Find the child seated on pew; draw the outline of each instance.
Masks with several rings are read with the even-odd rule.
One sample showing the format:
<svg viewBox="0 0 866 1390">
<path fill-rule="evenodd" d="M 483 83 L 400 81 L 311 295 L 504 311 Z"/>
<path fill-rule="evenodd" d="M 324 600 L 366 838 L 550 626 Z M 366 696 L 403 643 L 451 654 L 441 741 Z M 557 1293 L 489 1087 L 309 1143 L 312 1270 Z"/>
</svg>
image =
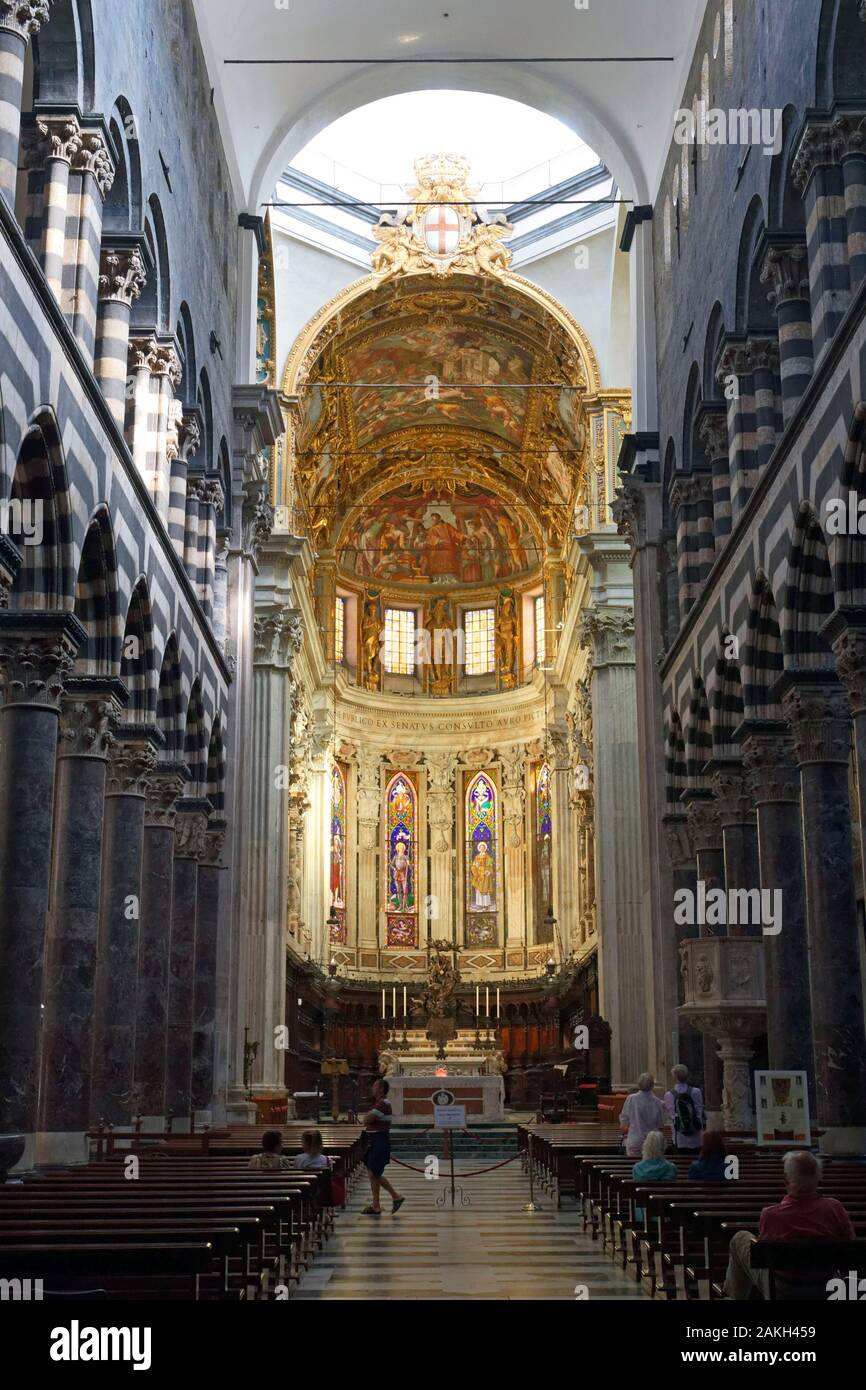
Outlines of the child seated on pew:
<svg viewBox="0 0 866 1390">
<path fill-rule="evenodd" d="M 633 1165 L 632 1176 L 636 1181 L 651 1182 L 661 1182 L 676 1181 L 678 1168 L 664 1157 L 666 1142 L 663 1133 L 657 1130 L 648 1133 L 643 1143 L 642 1158 Z M 644 1214 L 642 1207 L 635 1207 L 635 1221 L 643 1222 Z"/>
<path fill-rule="evenodd" d="M 277 1129 L 263 1132 L 261 1142 L 263 1151 L 252 1156 L 248 1165 L 249 1169 L 266 1170 L 287 1170 L 291 1168 L 291 1160 L 282 1154 L 282 1134 Z"/>
<path fill-rule="evenodd" d="M 331 1166 L 330 1160 L 323 1152 L 323 1140 L 320 1130 L 306 1130 L 301 1135 L 302 1151 L 293 1158 L 293 1167 L 298 1170 L 330 1170 Z"/>
</svg>

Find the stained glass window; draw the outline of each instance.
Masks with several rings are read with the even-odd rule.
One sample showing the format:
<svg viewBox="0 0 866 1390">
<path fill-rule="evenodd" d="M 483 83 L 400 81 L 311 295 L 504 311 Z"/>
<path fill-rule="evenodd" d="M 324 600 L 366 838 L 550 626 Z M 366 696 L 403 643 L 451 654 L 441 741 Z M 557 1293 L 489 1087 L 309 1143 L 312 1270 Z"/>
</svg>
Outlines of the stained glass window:
<svg viewBox="0 0 866 1390">
<path fill-rule="evenodd" d="M 552 940 L 552 929 L 546 922 L 548 911 L 552 906 L 552 835 L 551 776 L 549 764 L 544 763 L 537 770 L 535 792 L 535 905 L 536 941 L 540 944 L 550 944 Z"/>
<path fill-rule="evenodd" d="M 465 669 L 467 677 L 489 674 L 495 670 L 494 637 L 495 614 L 493 607 L 474 610 L 467 610 L 464 615 L 465 647 Z"/>
<path fill-rule="evenodd" d="M 387 608 L 385 612 L 385 636 L 384 669 L 388 673 L 412 675 L 414 671 L 415 611 Z"/>
<path fill-rule="evenodd" d="M 330 881 L 331 903 L 333 911 L 331 930 L 331 944 L 341 944 L 346 942 L 346 789 L 344 773 L 338 762 L 333 768 L 331 775 L 330 842 Z"/>
<path fill-rule="evenodd" d="M 335 602 L 335 636 L 334 659 L 337 664 L 343 662 L 345 651 L 345 599 L 337 595 Z"/>
<path fill-rule="evenodd" d="M 397 772 L 390 780 L 385 791 L 387 839 L 386 889 L 387 907 L 387 928 L 386 939 L 388 947 L 416 947 L 418 942 L 417 845 L 417 792 L 412 778 L 406 774 Z"/>
<path fill-rule="evenodd" d="M 490 944 L 496 941 L 498 886 L 497 851 L 497 793 L 495 781 L 491 773 L 479 772 L 470 780 L 466 793 L 465 817 L 467 842 L 466 847 L 466 935 L 469 945 Z"/>
<path fill-rule="evenodd" d="M 535 655 L 536 665 L 542 665 L 546 659 L 545 602 L 543 595 L 535 598 L 534 603 Z"/>
</svg>

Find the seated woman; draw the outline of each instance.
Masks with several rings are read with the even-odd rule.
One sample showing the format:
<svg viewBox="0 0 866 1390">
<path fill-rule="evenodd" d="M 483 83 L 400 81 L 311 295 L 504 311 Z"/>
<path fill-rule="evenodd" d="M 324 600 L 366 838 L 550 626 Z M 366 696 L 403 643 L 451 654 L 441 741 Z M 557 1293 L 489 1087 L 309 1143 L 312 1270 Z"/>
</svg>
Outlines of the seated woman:
<svg viewBox="0 0 866 1390">
<path fill-rule="evenodd" d="M 294 1157 L 293 1168 L 300 1170 L 330 1170 L 331 1166 L 330 1160 L 323 1152 L 323 1140 L 320 1130 L 305 1130 L 301 1135 L 302 1152 Z"/>
<path fill-rule="evenodd" d="M 727 1158 L 723 1133 L 714 1131 L 705 1131 L 703 1138 L 699 1158 L 692 1162 L 688 1170 L 688 1178 L 700 1181 L 724 1181 L 726 1176 L 725 1167 Z"/>
<path fill-rule="evenodd" d="M 665 1147 L 665 1137 L 659 1130 L 648 1132 L 643 1144 L 642 1158 L 633 1165 L 632 1175 L 635 1180 L 645 1182 L 663 1182 L 676 1181 L 678 1168 L 664 1157 Z M 645 1217 L 642 1207 L 635 1207 L 635 1220 L 641 1223 Z"/>
</svg>

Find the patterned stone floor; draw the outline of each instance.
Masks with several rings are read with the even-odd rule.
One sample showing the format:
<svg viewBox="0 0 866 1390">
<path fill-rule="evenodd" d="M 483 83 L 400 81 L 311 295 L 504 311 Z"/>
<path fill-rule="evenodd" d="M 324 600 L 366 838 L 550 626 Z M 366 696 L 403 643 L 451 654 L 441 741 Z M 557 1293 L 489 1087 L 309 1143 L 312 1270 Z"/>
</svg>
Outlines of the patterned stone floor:
<svg viewBox="0 0 866 1390">
<path fill-rule="evenodd" d="M 393 1164 L 387 1169 L 390 1180 L 408 1199 L 397 1216 L 390 1213 L 390 1199 L 383 1193 L 383 1215 L 377 1219 L 360 1213 L 370 1196 L 366 1175 L 362 1173 L 351 1195 L 347 1210 L 337 1215 L 336 1230 L 292 1297 L 296 1299 L 415 1300 L 575 1299 L 575 1285 L 586 1285 L 589 1300 L 634 1299 L 648 1296 L 582 1230 L 575 1204 L 567 1199 L 559 1212 L 548 1193 L 535 1191 L 541 1211 L 527 1214 L 520 1209 L 530 1196 L 528 1183 L 517 1162 L 463 1184 L 472 1205 L 451 1209 L 449 1197 L 444 1207 L 435 1204 L 448 1185 L 445 1165 L 437 1182 Z"/>
</svg>

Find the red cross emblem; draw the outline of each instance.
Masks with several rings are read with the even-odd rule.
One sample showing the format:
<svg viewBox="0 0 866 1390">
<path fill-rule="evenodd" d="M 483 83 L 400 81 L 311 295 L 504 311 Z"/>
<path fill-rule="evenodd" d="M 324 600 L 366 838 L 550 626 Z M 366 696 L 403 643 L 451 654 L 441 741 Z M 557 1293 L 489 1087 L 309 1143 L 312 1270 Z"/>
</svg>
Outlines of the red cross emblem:
<svg viewBox="0 0 866 1390">
<path fill-rule="evenodd" d="M 427 247 L 433 254 L 445 256 L 453 253 L 457 248 L 460 236 L 460 222 L 456 210 L 448 205 L 429 208 L 424 218 L 424 236 Z"/>
</svg>

